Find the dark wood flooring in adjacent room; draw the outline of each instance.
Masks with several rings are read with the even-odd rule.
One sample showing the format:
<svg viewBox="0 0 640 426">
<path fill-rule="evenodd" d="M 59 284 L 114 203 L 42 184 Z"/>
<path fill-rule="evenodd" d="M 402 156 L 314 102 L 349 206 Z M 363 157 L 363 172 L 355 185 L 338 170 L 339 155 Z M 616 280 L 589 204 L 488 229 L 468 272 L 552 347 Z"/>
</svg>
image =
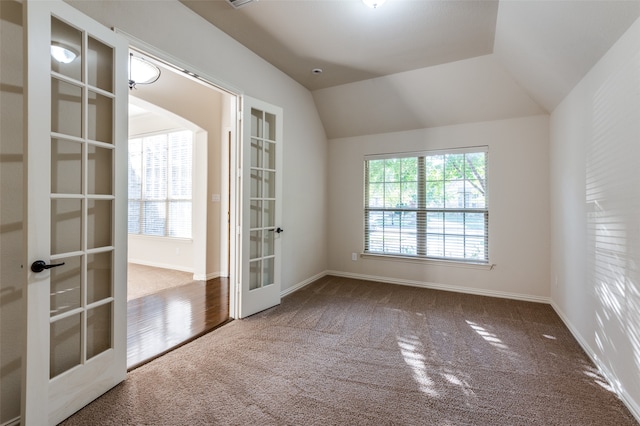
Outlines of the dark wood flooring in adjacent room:
<svg viewBox="0 0 640 426">
<path fill-rule="evenodd" d="M 207 281 L 196 281 L 177 287 L 168 288 L 152 294 L 137 298 L 128 301 L 127 365 L 130 370 L 171 350 L 229 321 L 229 287 L 227 278 L 217 278 Z"/>
</svg>

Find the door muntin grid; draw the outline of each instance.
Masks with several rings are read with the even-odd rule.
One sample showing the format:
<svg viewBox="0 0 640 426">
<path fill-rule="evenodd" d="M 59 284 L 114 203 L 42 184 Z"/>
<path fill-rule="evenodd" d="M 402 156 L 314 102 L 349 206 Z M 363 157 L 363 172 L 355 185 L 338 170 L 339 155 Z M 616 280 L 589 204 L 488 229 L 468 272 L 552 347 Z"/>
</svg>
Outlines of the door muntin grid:
<svg viewBox="0 0 640 426">
<path fill-rule="evenodd" d="M 251 112 L 250 183 L 249 247 L 249 291 L 266 287 L 275 283 L 275 254 L 276 220 L 276 152 L 278 148 L 276 142 L 276 115 L 257 109 L 252 107 Z"/>
<path fill-rule="evenodd" d="M 50 271 L 50 362 L 49 375 L 51 379 L 86 362 L 113 347 L 113 334 L 114 200 L 114 160 L 115 156 L 114 123 L 114 51 L 112 47 L 57 18 L 51 17 L 51 44 L 66 46 L 78 55 L 68 65 L 51 59 L 51 176 L 50 209 L 51 225 L 50 246 L 51 260 L 65 265 Z"/>
</svg>

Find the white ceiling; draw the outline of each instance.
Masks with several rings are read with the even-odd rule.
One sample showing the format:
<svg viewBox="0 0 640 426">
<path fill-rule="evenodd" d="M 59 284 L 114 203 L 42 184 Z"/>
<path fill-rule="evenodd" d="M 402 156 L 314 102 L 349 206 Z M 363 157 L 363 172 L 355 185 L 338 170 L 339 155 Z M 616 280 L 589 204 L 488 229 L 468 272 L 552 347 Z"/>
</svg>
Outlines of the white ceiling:
<svg viewBox="0 0 640 426">
<path fill-rule="evenodd" d="M 312 91 L 328 137 L 335 138 L 506 118 L 551 112 L 585 74 L 640 15 L 640 0 L 462 0 L 389 0 L 377 9 L 370 9 L 359 0 L 260 0 L 235 10 L 224 0 L 180 0 L 188 7 Z M 316 76 L 310 71 L 314 68 L 322 68 L 324 72 Z"/>
<path fill-rule="evenodd" d="M 498 4 L 498 0 L 389 0 L 377 9 L 370 9 L 360 0 L 260 0 L 235 10 L 224 0 L 203 1 L 199 0 L 181 0 L 187 6 L 311 90 L 332 86 L 492 53 Z M 312 73 L 313 68 L 323 68 L 323 73 L 317 76 Z"/>
</svg>

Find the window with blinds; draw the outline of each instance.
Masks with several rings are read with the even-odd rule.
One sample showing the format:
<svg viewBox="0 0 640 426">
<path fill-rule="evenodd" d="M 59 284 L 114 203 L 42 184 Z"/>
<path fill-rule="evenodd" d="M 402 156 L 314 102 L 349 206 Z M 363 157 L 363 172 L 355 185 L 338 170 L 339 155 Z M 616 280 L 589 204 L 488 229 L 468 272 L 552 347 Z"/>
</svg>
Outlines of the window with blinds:
<svg viewBox="0 0 640 426">
<path fill-rule="evenodd" d="M 129 140 L 128 185 L 129 209 L 128 228 L 129 234 L 134 234 L 181 238 L 192 238 L 192 190 L 193 132 L 186 130 L 150 135 Z"/>
<path fill-rule="evenodd" d="M 365 253 L 391 255 L 483 263 L 488 263 L 488 232 L 487 161 L 488 151 L 486 147 L 471 148 L 445 151 L 366 156 L 365 161 Z"/>
</svg>

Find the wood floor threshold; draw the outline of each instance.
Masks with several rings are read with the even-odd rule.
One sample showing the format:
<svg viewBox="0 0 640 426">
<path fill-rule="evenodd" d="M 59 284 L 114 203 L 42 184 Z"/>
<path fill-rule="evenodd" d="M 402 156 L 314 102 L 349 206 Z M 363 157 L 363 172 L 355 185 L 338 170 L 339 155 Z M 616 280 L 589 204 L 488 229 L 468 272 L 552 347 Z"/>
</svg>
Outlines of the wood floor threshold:
<svg viewBox="0 0 640 426">
<path fill-rule="evenodd" d="M 152 294 L 129 300 L 127 304 L 127 370 L 130 371 L 179 347 L 229 322 L 229 287 L 227 278 L 216 278 L 208 281 L 196 281 L 176 287 L 167 288 Z"/>
<path fill-rule="evenodd" d="M 233 321 L 233 319 L 228 319 L 228 320 L 209 329 L 203 331 L 199 333 L 176 345 L 148 358 L 141 361 L 127 368 L 127 372 L 129 372 L 173 351 L 174 350 L 195 340 L 225 325 Z"/>
</svg>

